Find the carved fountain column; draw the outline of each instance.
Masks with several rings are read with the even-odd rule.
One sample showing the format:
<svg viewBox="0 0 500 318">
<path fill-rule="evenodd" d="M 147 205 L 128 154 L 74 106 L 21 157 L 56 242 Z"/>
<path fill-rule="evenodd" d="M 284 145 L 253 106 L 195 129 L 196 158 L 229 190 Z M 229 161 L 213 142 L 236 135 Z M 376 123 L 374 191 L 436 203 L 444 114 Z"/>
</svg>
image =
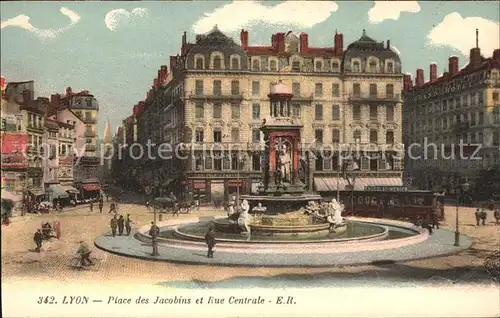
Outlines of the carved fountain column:
<svg viewBox="0 0 500 318">
<path fill-rule="evenodd" d="M 269 179 L 268 188 L 271 189 L 275 189 L 276 185 L 275 181 L 276 173 L 276 138 L 274 134 L 270 133 L 268 137 L 269 139 L 269 156 L 268 160 L 269 174 Z"/>
</svg>

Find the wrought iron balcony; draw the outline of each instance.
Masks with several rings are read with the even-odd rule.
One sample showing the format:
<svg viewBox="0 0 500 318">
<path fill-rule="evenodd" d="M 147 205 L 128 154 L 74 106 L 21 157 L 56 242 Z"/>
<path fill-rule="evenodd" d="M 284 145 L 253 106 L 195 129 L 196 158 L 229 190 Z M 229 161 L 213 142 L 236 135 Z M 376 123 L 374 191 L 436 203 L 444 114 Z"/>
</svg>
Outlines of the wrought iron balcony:
<svg viewBox="0 0 500 318">
<path fill-rule="evenodd" d="M 294 101 L 299 102 L 311 102 L 314 98 L 313 94 L 305 95 L 300 94 L 300 92 L 297 92 L 297 94 L 293 93 L 294 96 L 293 96 L 291 100 L 293 104 Z"/>
<path fill-rule="evenodd" d="M 85 131 L 84 136 L 87 137 L 96 137 L 96 132 L 92 131 Z"/>
<path fill-rule="evenodd" d="M 231 101 L 240 101 L 244 99 L 244 92 L 240 91 L 232 90 L 216 91 L 206 92 L 200 91 L 196 92 L 191 91 L 187 93 L 188 98 L 193 100 L 208 101 L 208 102 L 213 101 L 218 101 L 218 100 L 222 101 L 226 100 Z"/>
<path fill-rule="evenodd" d="M 400 94 L 391 94 L 371 93 L 353 93 L 349 95 L 349 100 L 353 102 L 398 102 L 402 99 L 400 99 Z"/>
</svg>

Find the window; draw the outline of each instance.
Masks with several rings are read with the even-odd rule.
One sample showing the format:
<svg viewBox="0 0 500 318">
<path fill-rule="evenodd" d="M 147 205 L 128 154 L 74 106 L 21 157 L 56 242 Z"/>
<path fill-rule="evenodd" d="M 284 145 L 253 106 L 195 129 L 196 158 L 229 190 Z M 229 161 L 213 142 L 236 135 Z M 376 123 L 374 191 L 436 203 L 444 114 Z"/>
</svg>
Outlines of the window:
<svg viewBox="0 0 500 318">
<path fill-rule="evenodd" d="M 377 93 L 377 84 L 370 84 L 369 89 L 370 98 L 376 98 L 378 94 Z"/>
<path fill-rule="evenodd" d="M 367 159 L 369 160 L 369 166 L 370 164 L 369 170 L 372 171 L 377 171 L 378 169 L 378 158 L 375 157 Z"/>
<path fill-rule="evenodd" d="M 214 154 L 213 165 L 213 169 L 216 170 L 222 170 L 222 160 L 223 154 L 218 153 L 220 154 Z"/>
<path fill-rule="evenodd" d="M 370 120 L 376 120 L 378 116 L 378 106 L 376 105 L 370 105 Z"/>
<path fill-rule="evenodd" d="M 217 119 L 221 119 L 222 117 L 222 107 L 221 103 L 217 102 L 213 104 L 213 118 Z"/>
<path fill-rule="evenodd" d="M 316 61 L 315 64 L 315 69 L 317 72 L 321 72 L 322 70 L 322 62 L 320 61 Z"/>
<path fill-rule="evenodd" d="M 213 95 L 216 96 L 220 96 L 221 94 L 221 81 L 219 80 L 214 80 L 213 83 Z"/>
<path fill-rule="evenodd" d="M 292 64 L 292 72 L 300 72 L 301 70 L 301 65 L 300 61 L 293 61 Z"/>
<path fill-rule="evenodd" d="M 323 95 L 323 87 L 322 83 L 316 83 L 315 86 L 315 96 L 320 97 L 324 96 Z"/>
<path fill-rule="evenodd" d="M 359 130 L 355 130 L 353 133 L 353 137 L 354 143 L 358 144 L 361 143 L 361 131 Z"/>
<path fill-rule="evenodd" d="M 252 84 L 252 96 L 259 96 L 260 94 L 260 82 L 258 81 L 253 81 Z"/>
<path fill-rule="evenodd" d="M 394 85 L 392 84 L 387 84 L 386 87 L 386 97 L 391 98 L 395 97 L 394 96 Z"/>
<path fill-rule="evenodd" d="M 252 142 L 256 143 L 260 142 L 260 130 L 258 129 L 252 129 Z"/>
<path fill-rule="evenodd" d="M 499 106 L 495 106 L 492 113 L 493 119 L 493 123 L 496 125 L 500 124 L 500 108 Z"/>
<path fill-rule="evenodd" d="M 340 143 L 340 130 L 338 129 L 333 129 L 332 132 L 332 142 L 333 144 L 337 144 Z"/>
<path fill-rule="evenodd" d="M 222 128 L 216 127 L 213 132 L 213 140 L 215 143 L 219 143 L 222 142 L 222 133 L 221 129 Z"/>
<path fill-rule="evenodd" d="M 195 157 L 195 169 L 198 171 L 203 170 L 203 156 L 199 155 Z"/>
<path fill-rule="evenodd" d="M 494 102 L 498 102 L 499 100 L 499 93 L 497 92 L 493 92 L 492 94 L 492 98 Z"/>
<path fill-rule="evenodd" d="M 259 104 L 256 103 L 252 105 L 252 119 L 255 120 L 259 120 L 260 118 L 260 104 Z"/>
<path fill-rule="evenodd" d="M 232 57 L 231 62 L 231 68 L 233 69 L 237 69 L 241 68 L 239 66 L 239 59 L 236 57 Z"/>
<path fill-rule="evenodd" d="M 484 123 L 484 114 L 483 112 L 479 112 L 479 120 L 478 125 L 483 125 Z"/>
<path fill-rule="evenodd" d="M 215 56 L 213 59 L 213 69 L 218 70 L 220 70 L 222 67 L 222 61 L 220 56 Z"/>
<path fill-rule="evenodd" d="M 203 102 L 196 102 L 195 105 L 195 117 L 198 119 L 204 118 L 204 109 Z"/>
<path fill-rule="evenodd" d="M 203 63 L 204 65 L 203 60 L 203 58 L 199 57 L 197 59 L 196 57 L 195 64 L 195 68 L 198 69 L 202 69 L 204 68 Z"/>
<path fill-rule="evenodd" d="M 494 130 L 492 138 L 492 145 L 495 146 L 500 146 L 500 136 L 499 132 L 495 132 Z"/>
<path fill-rule="evenodd" d="M 332 67 L 332 71 L 338 71 L 339 69 L 339 63 L 337 61 L 333 61 L 335 62 L 332 62 L 332 66 L 330 67 Z"/>
<path fill-rule="evenodd" d="M 332 105 L 332 120 L 340 120 L 340 109 L 339 105 Z"/>
<path fill-rule="evenodd" d="M 390 130 L 386 131 L 386 143 L 389 144 L 393 144 L 394 142 L 394 132 Z"/>
<path fill-rule="evenodd" d="M 231 131 L 231 138 L 232 142 L 239 142 L 239 129 L 237 128 L 232 128 Z"/>
<path fill-rule="evenodd" d="M 478 141 L 481 145 L 482 144 L 484 139 L 483 137 L 483 133 L 481 132 L 479 132 L 478 135 Z"/>
<path fill-rule="evenodd" d="M 254 154 L 253 156 L 252 154 L 252 170 L 255 171 L 260 171 L 261 169 L 261 156 L 259 155 Z"/>
<path fill-rule="evenodd" d="M 323 157 L 321 156 L 317 156 L 315 160 L 315 170 L 318 171 L 323 171 Z"/>
<path fill-rule="evenodd" d="M 353 119 L 356 120 L 361 120 L 361 106 L 359 105 L 354 105 L 353 108 Z"/>
<path fill-rule="evenodd" d="M 387 73 L 393 73 L 394 71 L 393 62 L 388 62 L 387 65 Z"/>
<path fill-rule="evenodd" d="M 239 95 L 240 93 L 239 85 L 239 81 L 235 80 L 231 82 L 231 95 Z"/>
<path fill-rule="evenodd" d="M 386 121 L 394 121 L 394 106 L 392 105 L 388 105 L 386 108 Z"/>
<path fill-rule="evenodd" d="M 316 104 L 315 107 L 315 120 L 323 120 L 323 105 L 321 104 Z"/>
<path fill-rule="evenodd" d="M 315 139 L 316 143 L 323 143 L 323 130 L 321 129 L 316 129 L 315 132 Z"/>
<path fill-rule="evenodd" d="M 204 85 L 203 80 L 196 80 L 195 85 L 195 94 L 196 96 L 200 96 L 203 95 Z"/>
<path fill-rule="evenodd" d="M 277 69 L 277 64 L 275 60 L 271 60 L 270 63 L 270 71 L 276 71 Z"/>
<path fill-rule="evenodd" d="M 195 135 L 195 141 L 198 142 L 204 142 L 204 132 L 203 128 L 196 128 Z"/>
<path fill-rule="evenodd" d="M 370 143 L 378 143 L 378 134 L 377 130 L 370 130 Z"/>
<path fill-rule="evenodd" d="M 333 83 L 332 86 L 332 96 L 335 97 L 339 97 L 340 95 L 339 84 L 337 83 Z"/>
<path fill-rule="evenodd" d="M 295 83 L 297 82 L 293 83 L 292 84 L 292 94 L 296 97 L 300 97 L 300 83 Z"/>
<path fill-rule="evenodd" d="M 231 118 L 234 119 L 240 119 L 240 105 L 237 103 L 232 103 L 231 106 Z"/>
<path fill-rule="evenodd" d="M 358 61 L 354 61 L 352 64 L 352 72 L 358 73 L 359 71 L 360 73 L 360 62 Z"/>
<path fill-rule="evenodd" d="M 292 116 L 295 118 L 300 118 L 300 104 L 296 103 L 297 104 L 292 104 Z"/>
<path fill-rule="evenodd" d="M 359 83 L 355 83 L 354 85 L 353 83 L 353 96 L 356 97 L 360 97 L 361 93 L 361 88 Z"/>
<path fill-rule="evenodd" d="M 369 66 L 369 72 L 371 73 L 375 73 L 377 70 L 377 65 L 376 61 L 372 59 L 371 61 L 370 59 Z"/>
<path fill-rule="evenodd" d="M 252 70 L 256 71 L 260 71 L 260 63 L 258 59 L 254 59 L 252 62 Z"/>
</svg>

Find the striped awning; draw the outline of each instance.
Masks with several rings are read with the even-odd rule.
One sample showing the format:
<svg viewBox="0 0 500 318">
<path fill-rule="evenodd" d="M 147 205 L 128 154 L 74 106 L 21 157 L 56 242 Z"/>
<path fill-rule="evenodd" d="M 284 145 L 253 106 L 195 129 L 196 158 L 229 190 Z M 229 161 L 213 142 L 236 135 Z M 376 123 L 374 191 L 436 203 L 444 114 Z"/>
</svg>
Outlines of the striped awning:
<svg viewBox="0 0 500 318">
<path fill-rule="evenodd" d="M 401 178 L 395 177 L 388 177 L 386 178 L 381 177 L 377 178 L 355 178 L 354 190 L 359 191 L 363 191 L 366 186 L 403 186 L 403 182 Z M 327 177 L 314 177 L 314 184 L 316 191 L 322 192 L 337 191 L 337 187 L 339 191 L 346 191 L 346 185 L 348 185 L 347 181 L 343 178 Z"/>
</svg>

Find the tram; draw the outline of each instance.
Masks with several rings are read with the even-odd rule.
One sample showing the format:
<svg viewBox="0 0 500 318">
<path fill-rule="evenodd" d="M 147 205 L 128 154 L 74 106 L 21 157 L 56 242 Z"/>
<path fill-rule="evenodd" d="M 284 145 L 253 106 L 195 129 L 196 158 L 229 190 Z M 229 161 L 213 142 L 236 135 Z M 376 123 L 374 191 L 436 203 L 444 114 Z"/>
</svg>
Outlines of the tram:
<svg viewBox="0 0 500 318">
<path fill-rule="evenodd" d="M 419 217 L 423 218 L 435 213 L 437 214 L 439 219 L 444 220 L 444 194 L 426 190 L 411 190 L 406 187 L 392 186 L 369 186 L 363 190 L 341 191 L 338 194 L 340 201 L 344 204 L 346 215 L 357 216 L 380 218 L 403 219 L 415 219 Z M 337 197 L 337 193 L 330 193 L 323 195 L 324 199 L 329 200 Z"/>
</svg>

